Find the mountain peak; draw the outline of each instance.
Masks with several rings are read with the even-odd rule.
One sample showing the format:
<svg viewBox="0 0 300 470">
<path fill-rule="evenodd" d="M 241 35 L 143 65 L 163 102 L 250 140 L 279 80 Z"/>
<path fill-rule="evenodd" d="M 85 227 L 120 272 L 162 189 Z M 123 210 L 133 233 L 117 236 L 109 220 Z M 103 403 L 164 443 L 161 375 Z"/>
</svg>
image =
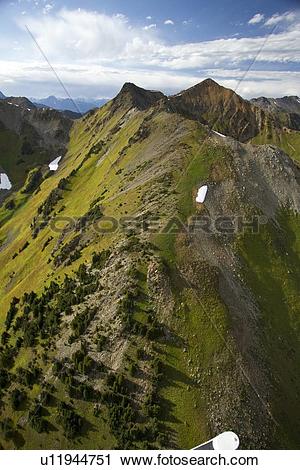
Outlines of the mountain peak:
<svg viewBox="0 0 300 470">
<path fill-rule="evenodd" d="M 258 132 L 258 126 L 256 116 L 252 109 L 252 105 L 237 94 L 233 90 L 223 87 L 210 78 L 209 78 L 174 96 L 169 98 L 175 110 L 189 118 L 198 120 L 204 124 L 211 126 L 217 131 L 221 133 L 239 140 L 245 141 L 255 136 Z"/>
<path fill-rule="evenodd" d="M 113 103 L 113 107 L 117 108 L 120 106 L 128 108 L 136 107 L 141 110 L 144 110 L 150 107 L 161 99 L 165 98 L 165 95 L 161 92 L 148 90 L 141 88 L 134 84 L 130 82 L 126 82 L 121 89 L 118 95 L 114 98 Z"/>
<path fill-rule="evenodd" d="M 217 95 L 226 95 L 230 94 L 232 95 L 236 93 L 232 90 L 224 87 L 212 79 L 208 78 L 187 89 L 176 95 L 174 96 L 181 96 L 185 94 L 192 94 L 202 96 L 207 93 L 209 93 Z"/>
<path fill-rule="evenodd" d="M 132 82 L 125 82 L 121 89 L 121 92 L 134 91 L 139 89 L 142 90 L 144 89 L 140 88 Z"/>
<path fill-rule="evenodd" d="M 214 80 L 210 78 L 208 78 L 199 83 L 199 85 L 213 86 L 215 87 L 222 88 L 222 86 L 220 85 Z"/>
</svg>

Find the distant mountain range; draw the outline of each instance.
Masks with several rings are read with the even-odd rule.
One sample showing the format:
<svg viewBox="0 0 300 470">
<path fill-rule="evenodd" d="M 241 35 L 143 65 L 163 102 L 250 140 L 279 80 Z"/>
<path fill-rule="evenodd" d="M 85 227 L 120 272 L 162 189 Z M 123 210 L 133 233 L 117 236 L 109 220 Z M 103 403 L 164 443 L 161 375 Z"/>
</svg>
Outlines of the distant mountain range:
<svg viewBox="0 0 300 470">
<path fill-rule="evenodd" d="M 74 99 L 66 98 L 58 98 L 52 95 L 45 98 L 40 99 L 36 98 L 30 98 L 30 102 L 39 108 L 43 107 L 47 107 L 55 109 L 61 111 L 70 111 L 74 113 L 80 114 L 84 114 L 93 109 L 100 107 L 108 101 L 107 99 L 91 100 L 87 100 L 83 98 Z M 0 99 L 5 99 L 7 98 L 0 90 Z"/>
<path fill-rule="evenodd" d="M 52 95 L 41 99 L 31 98 L 31 101 L 38 106 L 45 106 L 62 111 L 66 110 L 82 114 L 84 114 L 90 110 L 95 108 L 99 108 L 109 100 L 104 99 L 96 100 L 75 99 L 65 98 L 58 98 Z"/>
<path fill-rule="evenodd" d="M 269 112 L 278 111 L 276 112 L 284 111 L 284 112 L 300 114 L 300 100 L 298 96 L 285 96 L 281 98 L 271 98 L 261 97 L 252 99 L 251 102 L 257 106 L 261 107 Z"/>
<path fill-rule="evenodd" d="M 37 98 L 30 98 L 30 103 L 35 105 L 38 108 L 43 107 L 47 107 L 62 111 L 70 111 L 77 114 L 84 114 L 93 109 L 98 108 L 105 104 L 109 99 L 90 99 L 90 100 L 83 98 L 72 99 L 68 98 L 59 98 L 53 95 L 47 96 L 49 97 L 39 99 Z M 270 98 L 262 97 L 254 98 L 247 102 L 247 100 L 242 100 L 241 103 L 250 103 L 272 114 L 283 113 L 287 113 L 290 115 L 300 115 L 300 98 L 297 96 L 287 96 L 280 98 Z M 182 95 L 180 94 L 173 96 L 179 104 Z M 7 98 L 0 90 L 0 99 L 5 99 Z M 193 104 L 190 102 L 191 108 L 189 113 L 193 115 Z M 21 99 L 24 101 L 25 98 L 13 98 L 14 100 Z M 295 128 L 298 128 L 298 118 L 296 118 L 297 123 Z M 293 116 L 289 124 L 293 124 Z"/>
</svg>

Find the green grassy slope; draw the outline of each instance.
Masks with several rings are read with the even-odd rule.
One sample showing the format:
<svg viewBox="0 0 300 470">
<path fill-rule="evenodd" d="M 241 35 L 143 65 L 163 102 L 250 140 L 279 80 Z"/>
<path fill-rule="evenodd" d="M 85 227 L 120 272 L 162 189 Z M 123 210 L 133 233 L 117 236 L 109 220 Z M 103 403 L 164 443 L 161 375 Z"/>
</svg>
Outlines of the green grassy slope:
<svg viewBox="0 0 300 470">
<path fill-rule="evenodd" d="M 264 342 L 267 352 L 268 367 L 270 375 L 274 381 L 273 398 L 273 412 L 279 423 L 277 441 L 273 444 L 278 448 L 297 448 L 299 444 L 299 418 L 300 414 L 299 401 L 300 390 L 299 377 L 296 365 L 299 361 L 300 355 L 299 339 L 300 327 L 299 313 L 300 309 L 299 292 L 300 279 L 299 262 L 300 235 L 299 230 L 299 217 L 283 210 L 278 216 L 278 225 L 269 225 L 261 229 L 260 233 L 255 235 L 246 235 L 238 241 L 239 250 L 244 262 L 244 275 L 255 296 L 261 311 L 261 330 L 264 336 Z"/>
<path fill-rule="evenodd" d="M 16 134 L 8 130 L 0 130 L 0 165 L 8 175 L 14 188 L 19 188 L 24 184 L 26 176 L 29 170 L 35 167 L 44 164 L 48 161 L 49 157 L 46 151 L 41 149 L 34 149 L 32 153 L 28 154 L 22 154 L 22 146 L 23 140 Z"/>
<path fill-rule="evenodd" d="M 254 144 L 270 144 L 275 145 L 280 148 L 292 158 L 300 163 L 300 132 L 287 129 L 278 130 L 280 129 L 271 128 L 268 132 L 264 132 L 258 135 L 250 141 Z"/>
<path fill-rule="evenodd" d="M 69 150 L 58 172 L 43 182 L 40 191 L 15 211 L 13 218 L 6 223 L 1 230 L 1 238 L 8 241 L 8 246 L 0 253 L 1 271 L 1 301 L 2 323 L 5 318 L 5 313 L 13 296 L 19 297 L 33 288 L 38 293 L 53 280 L 74 272 L 82 262 L 90 262 L 93 252 L 113 247 L 122 234 L 119 232 L 97 237 L 82 250 L 81 257 L 70 266 L 62 266 L 55 269 L 48 261 L 59 236 L 46 227 L 32 240 L 30 224 L 38 208 L 62 178 L 68 178 L 67 188 L 54 210 L 63 218 L 83 215 L 89 210 L 90 204 L 100 196 L 105 215 L 119 217 L 137 213 L 142 206 L 141 202 L 157 178 L 157 172 L 147 172 L 148 167 L 155 164 L 162 175 L 169 168 L 181 187 L 182 200 L 179 210 L 186 211 L 183 200 L 190 189 L 209 172 L 210 165 L 222 152 L 211 152 L 207 160 L 208 147 L 202 148 L 201 143 L 205 135 L 193 122 L 185 122 L 180 118 L 176 118 L 182 128 L 180 138 L 182 149 L 179 153 L 167 148 L 153 160 L 151 151 L 176 124 L 174 117 L 163 112 L 156 115 L 151 124 L 153 136 L 148 142 L 141 140 L 132 145 L 122 154 L 122 150 L 144 121 L 147 113 L 133 113 L 116 136 L 114 128 L 124 112 L 114 114 L 106 124 L 105 120 L 109 114 L 108 104 L 87 121 L 83 120 L 74 125 Z M 160 392 L 162 403 L 170 404 L 170 411 L 163 414 L 161 425 L 173 446 L 189 448 L 210 435 L 206 424 L 205 395 L 193 378 L 185 356 L 182 352 L 181 341 L 190 342 L 191 354 L 205 357 L 205 367 L 209 367 L 210 362 L 220 347 L 216 336 L 205 318 L 199 315 L 199 307 L 194 296 L 187 290 L 176 302 L 185 302 L 191 313 L 186 320 L 179 315 L 174 325 L 171 317 L 164 320 L 176 338 L 179 331 L 182 338 L 160 346 L 153 346 L 161 361 L 166 381 Z M 94 419 L 91 406 L 78 400 L 75 407 L 81 415 L 86 415 L 91 427 L 95 427 L 95 433 L 88 430 L 86 436 L 75 444 L 85 449 L 95 446 L 112 447 L 113 439 L 104 422 Z M 51 432 L 43 442 L 34 430 L 27 426 L 22 434 L 26 447 L 49 446 L 72 447 L 72 442 L 66 442 L 59 430 Z M 222 323 L 226 313 L 220 302 L 215 299 L 216 285 L 207 298 Z M 197 337 L 192 342 L 190 333 L 193 328 L 203 332 L 207 328 L 208 343 L 199 348 Z M 15 361 L 14 370 L 27 364 L 29 360 L 28 349 L 22 347 Z M 105 146 L 95 154 L 89 149 L 101 140 L 110 142 L 110 151 L 107 156 Z M 161 242 L 153 240 L 158 246 L 158 256 L 164 258 L 169 255 L 162 247 L 167 240 Z M 158 192 L 162 190 L 167 200 L 173 200 L 172 191 L 156 185 Z M 30 393 L 31 400 L 36 399 L 41 390 L 37 384 Z M 181 172 L 177 173 L 178 165 L 186 165 L 187 173 L 183 181 Z M 56 391 L 56 400 L 65 394 L 63 385 L 59 385 Z M 8 417 L 18 420 L 19 412 L 13 413 L 8 409 Z M 30 244 L 18 256 L 14 257 L 25 244 L 28 239 Z M 49 421 L 55 428 L 51 408 L 47 408 L 50 413 Z M 199 171 L 192 181 L 190 177 L 197 166 Z M 64 244 L 74 237 L 72 233 L 65 237 Z M 50 237 L 54 237 L 43 251 L 43 246 Z M 168 209 L 163 209 L 168 212 L 174 212 L 173 202 Z M 105 122 L 103 128 L 99 130 L 99 122 Z M 105 436 L 99 441 L 99 434 Z M 75 175 L 68 176 L 76 169 Z M 102 154 L 107 157 L 101 161 Z M 46 367 L 38 360 L 41 367 Z"/>
</svg>

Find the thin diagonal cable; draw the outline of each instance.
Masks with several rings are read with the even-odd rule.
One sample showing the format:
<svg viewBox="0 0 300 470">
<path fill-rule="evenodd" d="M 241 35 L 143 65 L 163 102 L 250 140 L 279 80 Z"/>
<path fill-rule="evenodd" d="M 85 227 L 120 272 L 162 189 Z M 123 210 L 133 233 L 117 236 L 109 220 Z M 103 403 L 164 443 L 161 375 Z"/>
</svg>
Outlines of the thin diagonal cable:
<svg viewBox="0 0 300 470">
<path fill-rule="evenodd" d="M 58 82 L 64 91 L 65 93 L 71 101 L 73 105 L 80 115 L 82 117 L 84 116 L 83 115 L 79 108 L 77 104 L 70 94 L 67 88 L 64 84 L 60 77 L 48 58 L 32 32 L 29 28 L 28 25 L 25 25 L 27 31 L 30 36 L 44 59 L 55 76 Z M 113 168 L 114 166 L 114 162 L 110 159 L 109 154 L 106 157 Z M 123 180 L 122 179 L 118 173 L 117 178 L 121 181 Z"/>
<path fill-rule="evenodd" d="M 76 103 L 73 99 L 62 81 L 54 68 L 48 59 L 46 55 L 40 46 L 38 42 L 26 24 L 26 29 L 42 55 L 66 94 L 72 102 L 74 106 L 78 111 L 81 116 L 83 116 Z M 201 307 L 209 321 L 213 327 L 216 331 L 218 335 L 223 342 L 226 348 L 233 358 L 236 359 L 236 357 L 234 353 L 219 330 L 217 326 L 207 311 L 204 305 L 197 292 L 196 291 L 196 296 Z M 235 92 L 244 80 L 259 56 L 269 39 L 274 32 L 277 26 L 276 24 L 273 29 L 269 35 L 268 35 L 250 64 L 247 68 L 234 89 Z M 268 406 L 262 398 L 254 385 L 251 380 L 249 376 L 241 364 L 239 363 L 239 367 L 242 373 L 261 402 L 274 423 L 278 426 L 277 422 L 271 413 Z M 214 127 L 218 122 L 220 118 L 217 118 L 213 124 L 210 127 L 208 134 L 202 143 L 201 147 L 202 147 L 210 135 Z M 192 285 L 189 280 L 184 277 L 188 285 L 194 290 Z M 233 95 L 227 101 L 226 110 L 229 103 L 230 103 L 234 95 Z M 111 164 L 113 164 L 108 157 Z M 181 273 L 178 266 L 177 267 Z M 63 368 L 66 366 L 64 364 Z M 56 378 L 54 382 L 58 379 Z"/>
<path fill-rule="evenodd" d="M 231 348 L 223 335 L 207 310 L 199 295 L 197 291 L 192 284 L 181 271 L 179 266 L 176 263 L 176 267 L 183 277 L 185 281 L 194 292 L 199 303 L 205 315 L 209 321 L 211 325 L 223 343 L 225 347 L 234 360 L 236 361 L 237 358 L 234 352 Z M 238 360 L 238 366 L 244 377 L 245 378 L 263 406 L 275 425 L 278 427 L 279 425 L 278 423 L 272 414 L 267 403 L 265 401 L 261 396 L 256 387 L 253 383 L 250 377 L 241 363 Z"/>
<path fill-rule="evenodd" d="M 278 427 L 279 425 L 272 414 L 266 402 L 262 398 L 242 364 L 238 363 L 238 365 L 243 375 L 248 382 L 254 392 L 271 418 L 275 425 Z M 213 327 L 224 344 L 226 348 L 232 357 L 236 360 L 236 356 L 233 351 L 229 346 L 226 340 L 222 334 L 219 330 L 217 325 L 212 319 L 205 307 L 197 292 L 196 291 L 196 296 L 201 307 L 206 316 L 210 323 Z M 264 48 L 271 36 L 274 32 L 278 25 L 275 25 L 271 32 L 265 39 L 254 58 L 253 59 L 238 82 L 234 90 L 236 92 L 240 85 L 244 80 Z M 202 142 L 200 149 L 202 149 L 205 143 L 212 133 L 213 129 L 220 119 L 219 116 L 213 123 L 210 127 L 207 135 Z M 231 95 L 226 104 L 225 111 L 232 100 L 234 95 Z M 184 277 L 188 285 L 195 291 L 191 283 Z M 178 266 L 177 265 L 177 269 L 181 272 Z"/>
<path fill-rule="evenodd" d="M 257 60 L 262 51 L 265 47 L 267 43 L 278 27 L 278 25 L 275 25 L 272 29 L 271 31 L 266 37 L 261 46 L 258 50 L 252 61 L 249 64 L 241 78 L 239 79 L 237 84 L 235 88 L 234 89 L 235 93 L 237 91 L 240 85 L 244 80 L 251 69 Z"/>
<path fill-rule="evenodd" d="M 63 89 L 65 93 L 71 101 L 74 107 L 81 116 L 82 117 L 84 116 L 83 115 L 79 108 L 77 104 L 72 97 L 61 79 L 56 71 L 50 62 L 48 58 L 43 50 L 35 37 L 27 25 L 25 25 L 26 29 L 28 33 L 31 37 L 33 41 L 51 70 L 55 76 L 60 85 Z"/>
<path fill-rule="evenodd" d="M 225 338 L 220 331 L 218 327 L 209 314 L 206 309 L 200 297 L 188 279 L 184 275 L 184 278 L 189 286 L 194 290 L 199 303 L 202 309 L 210 323 L 213 327 L 224 344 L 226 348 L 232 357 L 236 360 L 236 356 L 233 351 L 228 344 Z M 278 422 L 276 421 L 269 408 L 266 402 L 264 401 L 242 364 L 238 363 L 238 365 L 243 375 L 248 382 L 251 387 L 276 426 L 279 426 Z M 244 80 L 264 48 L 271 36 L 274 32 L 278 25 L 275 25 L 270 34 L 266 37 L 264 41 L 242 76 L 233 91 L 236 91 Z M 218 122 L 221 119 L 218 117 L 209 128 L 209 131 L 202 143 L 200 149 L 204 146 L 204 144 L 209 137 L 214 127 Z M 231 95 L 227 102 L 225 109 L 226 110 L 232 99 L 234 95 Z M 181 272 L 178 266 L 177 265 L 177 269 Z"/>
<path fill-rule="evenodd" d="M 265 47 L 267 43 L 278 27 L 276 24 L 272 29 L 270 33 L 268 34 L 255 55 L 253 59 L 249 64 L 243 74 L 238 81 L 236 85 L 233 89 L 234 93 L 230 95 L 225 102 L 225 106 L 223 114 L 225 113 L 229 106 L 235 95 L 234 95 L 237 91 L 241 84 L 245 79 L 261 53 Z M 211 135 L 213 131 L 213 129 L 220 120 L 222 116 L 220 114 L 215 120 L 212 124 L 208 126 L 209 129 L 207 134 L 203 140 L 199 149 L 199 153 L 200 152 Z M 189 164 L 187 168 L 184 173 L 187 173 L 188 169 L 190 165 Z M 175 186 L 178 187 L 179 183 Z"/>
</svg>

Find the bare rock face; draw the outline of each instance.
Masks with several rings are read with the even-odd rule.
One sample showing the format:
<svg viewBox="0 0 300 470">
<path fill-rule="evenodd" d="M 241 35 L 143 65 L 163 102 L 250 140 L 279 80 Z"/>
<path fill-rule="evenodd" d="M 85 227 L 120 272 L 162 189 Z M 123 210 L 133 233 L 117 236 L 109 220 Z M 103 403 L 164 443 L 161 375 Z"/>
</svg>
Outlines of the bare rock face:
<svg viewBox="0 0 300 470">
<path fill-rule="evenodd" d="M 66 146 L 69 138 L 69 133 L 73 121 L 67 118 L 61 113 L 55 110 L 44 108 L 38 108 L 26 98 L 10 98 L 0 101 L 0 122 L 4 128 L 18 134 L 21 138 L 27 128 L 36 136 L 41 146 L 52 146 L 57 147 Z"/>
<path fill-rule="evenodd" d="M 300 114 L 300 100 L 298 96 L 286 96 L 281 98 L 270 98 L 262 97 L 251 99 L 251 103 L 264 109 L 270 112 L 275 112 L 273 111 Z"/>
<path fill-rule="evenodd" d="M 280 98 L 271 98 L 261 97 L 250 100 L 255 106 L 259 107 L 275 117 L 274 118 L 280 124 L 294 130 L 300 130 L 300 101 L 299 97 L 295 96 L 287 96 Z"/>
<path fill-rule="evenodd" d="M 261 125 L 266 121 L 265 112 L 242 98 L 232 90 L 225 88 L 221 86 L 211 79 L 207 79 L 191 88 L 171 97 L 170 101 L 175 111 L 180 113 L 192 119 L 196 119 L 220 132 L 243 142 L 250 139 L 259 133 Z"/>
</svg>

